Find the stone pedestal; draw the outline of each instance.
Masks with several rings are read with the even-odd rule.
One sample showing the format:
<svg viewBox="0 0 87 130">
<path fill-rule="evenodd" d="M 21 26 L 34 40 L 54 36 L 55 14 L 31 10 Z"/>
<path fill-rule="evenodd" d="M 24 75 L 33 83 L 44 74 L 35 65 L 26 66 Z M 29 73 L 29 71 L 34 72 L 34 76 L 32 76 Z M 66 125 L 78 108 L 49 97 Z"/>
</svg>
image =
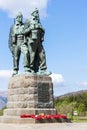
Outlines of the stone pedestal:
<svg viewBox="0 0 87 130">
<path fill-rule="evenodd" d="M 19 76 L 11 77 L 11 78 L 9 82 L 8 91 L 8 96 L 7 109 L 4 110 L 4 114 L 0 119 L 1 122 L 10 123 L 37 123 L 41 122 L 35 119 L 24 118 L 20 118 L 20 115 L 23 114 L 38 114 L 42 113 L 47 114 L 56 114 L 56 109 L 54 109 L 53 100 L 53 86 L 51 78 L 47 76 L 37 76 L 21 75 L 17 75 Z M 47 122 L 45 119 L 44 122 Z M 52 119 L 51 122 L 54 122 Z"/>
<path fill-rule="evenodd" d="M 53 85 L 50 77 L 42 76 L 31 76 L 19 75 L 21 76 L 12 77 L 10 80 L 8 90 L 8 99 L 7 108 L 53 108 Z"/>
</svg>

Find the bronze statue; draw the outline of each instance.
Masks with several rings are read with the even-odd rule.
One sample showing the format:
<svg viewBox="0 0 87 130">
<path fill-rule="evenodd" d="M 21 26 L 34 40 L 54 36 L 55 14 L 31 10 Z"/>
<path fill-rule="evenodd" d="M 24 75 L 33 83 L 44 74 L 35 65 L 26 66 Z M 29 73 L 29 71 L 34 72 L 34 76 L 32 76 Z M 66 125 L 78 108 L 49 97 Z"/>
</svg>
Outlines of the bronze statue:
<svg viewBox="0 0 87 130">
<path fill-rule="evenodd" d="M 23 16 L 21 12 L 19 12 L 16 16 L 14 23 L 14 26 L 13 24 L 10 30 L 9 37 L 9 47 L 12 53 L 13 59 L 13 76 L 17 74 L 18 74 L 19 66 L 20 55 L 22 51 L 24 57 L 23 60 L 24 67 L 25 71 L 26 72 L 24 73 L 29 72 L 29 54 L 27 44 L 24 39 L 25 39 L 24 36 L 24 23 L 22 22 Z"/>
<path fill-rule="evenodd" d="M 42 26 L 40 22 L 39 13 L 38 9 L 36 8 L 31 14 L 31 19 L 26 21 L 25 23 L 22 22 L 23 16 L 21 12 L 19 12 L 16 16 L 14 23 L 11 28 L 10 30 L 9 37 L 9 47 L 12 53 L 13 59 L 13 76 L 18 74 L 19 66 L 20 55 L 22 51 L 24 57 L 23 60 L 24 67 L 25 71 L 25 73 L 30 74 L 46 75 L 50 75 L 52 73 L 45 71 L 47 70 L 46 59 L 45 50 L 44 50 L 42 42 L 44 41 L 44 35 L 45 31 Z"/>
</svg>

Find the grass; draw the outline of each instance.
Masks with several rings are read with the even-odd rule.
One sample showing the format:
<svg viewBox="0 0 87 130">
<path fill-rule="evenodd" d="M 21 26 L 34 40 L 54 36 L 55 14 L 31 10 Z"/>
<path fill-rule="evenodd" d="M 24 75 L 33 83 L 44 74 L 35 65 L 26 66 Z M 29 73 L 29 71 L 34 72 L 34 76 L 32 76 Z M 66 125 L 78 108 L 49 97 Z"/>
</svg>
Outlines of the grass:
<svg viewBox="0 0 87 130">
<path fill-rule="evenodd" d="M 0 116 L 4 115 L 3 114 L 3 110 L 0 110 Z"/>
<path fill-rule="evenodd" d="M 74 122 L 87 122 L 87 117 L 74 116 L 73 115 L 71 121 Z"/>
</svg>

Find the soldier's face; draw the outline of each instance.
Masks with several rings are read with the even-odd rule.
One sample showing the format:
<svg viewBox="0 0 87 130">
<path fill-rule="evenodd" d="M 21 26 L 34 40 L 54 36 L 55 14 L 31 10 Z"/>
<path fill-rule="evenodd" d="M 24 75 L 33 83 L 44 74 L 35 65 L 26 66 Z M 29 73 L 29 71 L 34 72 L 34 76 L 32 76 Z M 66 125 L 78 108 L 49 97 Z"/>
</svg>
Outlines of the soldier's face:
<svg viewBox="0 0 87 130">
<path fill-rule="evenodd" d="M 18 16 L 16 19 L 16 21 L 21 22 L 22 22 L 22 16 Z"/>
</svg>

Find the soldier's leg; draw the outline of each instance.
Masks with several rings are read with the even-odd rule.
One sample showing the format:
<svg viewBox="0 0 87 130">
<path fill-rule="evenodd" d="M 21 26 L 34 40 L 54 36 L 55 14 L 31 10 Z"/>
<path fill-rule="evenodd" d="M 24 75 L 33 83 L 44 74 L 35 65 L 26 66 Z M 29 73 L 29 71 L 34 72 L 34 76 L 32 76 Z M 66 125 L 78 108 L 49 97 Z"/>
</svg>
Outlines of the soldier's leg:
<svg viewBox="0 0 87 130">
<path fill-rule="evenodd" d="M 40 69 L 42 70 L 46 70 L 47 69 L 46 62 L 46 58 L 45 51 L 41 43 L 40 45 L 39 43 L 38 50 L 40 62 Z"/>
<path fill-rule="evenodd" d="M 39 54 L 38 53 L 38 50 L 35 55 L 34 66 L 34 70 L 36 74 L 39 70 L 40 62 Z"/>
<path fill-rule="evenodd" d="M 50 72 L 45 70 L 47 70 L 46 59 L 45 51 L 42 45 L 43 44 L 39 44 L 38 49 L 40 60 L 40 71 L 41 69 L 40 74 L 43 75 L 50 75 L 52 73 Z"/>
<path fill-rule="evenodd" d="M 13 62 L 13 76 L 17 74 L 18 74 L 19 66 L 20 53 L 19 47 L 16 46 L 14 49 Z"/>
<path fill-rule="evenodd" d="M 29 46 L 29 50 L 30 58 L 30 65 L 31 73 L 35 72 L 34 71 L 35 65 L 35 57 L 37 46 L 35 43 L 31 43 Z"/>
<path fill-rule="evenodd" d="M 26 45 L 22 45 L 21 47 L 21 51 L 23 54 L 23 63 L 25 71 L 25 72 L 29 72 L 30 71 L 29 64 L 30 58 L 28 48 Z"/>
</svg>

